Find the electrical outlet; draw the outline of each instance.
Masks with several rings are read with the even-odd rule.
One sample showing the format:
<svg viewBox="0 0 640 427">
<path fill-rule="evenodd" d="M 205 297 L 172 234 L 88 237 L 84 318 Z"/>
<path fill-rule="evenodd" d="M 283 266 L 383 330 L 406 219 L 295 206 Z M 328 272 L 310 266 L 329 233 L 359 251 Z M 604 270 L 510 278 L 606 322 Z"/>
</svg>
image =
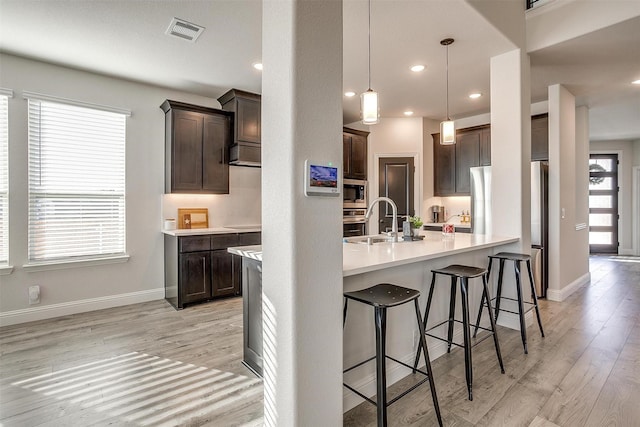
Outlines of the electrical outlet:
<svg viewBox="0 0 640 427">
<path fill-rule="evenodd" d="M 40 286 L 38 285 L 34 285 L 29 287 L 28 292 L 29 304 L 31 305 L 40 303 Z"/>
</svg>

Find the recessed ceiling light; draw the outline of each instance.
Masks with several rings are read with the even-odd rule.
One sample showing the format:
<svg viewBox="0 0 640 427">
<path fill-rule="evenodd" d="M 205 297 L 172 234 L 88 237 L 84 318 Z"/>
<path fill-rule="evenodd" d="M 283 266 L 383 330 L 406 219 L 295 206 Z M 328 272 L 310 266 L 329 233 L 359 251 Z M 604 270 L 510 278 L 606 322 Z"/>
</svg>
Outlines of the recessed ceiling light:
<svg viewBox="0 0 640 427">
<path fill-rule="evenodd" d="M 263 64 L 258 62 L 252 64 L 255 69 L 262 71 L 263 69 Z"/>
<path fill-rule="evenodd" d="M 352 97 L 355 96 L 355 92 L 351 91 L 348 91 L 344 93 L 344 96 L 348 97 Z"/>
<path fill-rule="evenodd" d="M 415 65 L 410 68 L 412 72 L 419 72 L 424 70 L 425 68 L 425 66 L 423 65 Z"/>
<path fill-rule="evenodd" d="M 414 112 L 412 111 L 405 111 L 404 114 L 406 116 L 410 116 L 414 114 Z"/>
<path fill-rule="evenodd" d="M 181 38 L 181 39 L 192 42 L 195 42 L 200 35 L 201 35 L 205 28 L 201 26 L 194 24 L 179 18 L 174 17 L 171 21 L 169 26 L 165 32 L 165 34 Z"/>
<path fill-rule="evenodd" d="M 640 79 L 633 81 L 632 84 L 639 85 L 640 85 Z"/>
<path fill-rule="evenodd" d="M 471 93 L 470 95 L 469 93 L 469 98 L 474 99 L 480 98 L 483 95 L 480 93 Z"/>
</svg>

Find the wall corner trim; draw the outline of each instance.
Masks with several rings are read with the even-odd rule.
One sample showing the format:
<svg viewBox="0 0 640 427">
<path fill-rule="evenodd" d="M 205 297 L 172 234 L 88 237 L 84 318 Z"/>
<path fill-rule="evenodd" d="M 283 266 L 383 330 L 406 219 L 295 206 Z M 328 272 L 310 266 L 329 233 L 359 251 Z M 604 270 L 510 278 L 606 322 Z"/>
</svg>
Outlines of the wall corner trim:
<svg viewBox="0 0 640 427">
<path fill-rule="evenodd" d="M 567 285 L 561 289 L 547 289 L 547 299 L 551 301 L 561 302 L 563 301 L 584 285 L 590 282 L 591 279 L 590 272 L 588 272 L 583 275 Z"/>
<path fill-rule="evenodd" d="M 0 326 L 6 326 L 47 319 L 62 316 L 99 310 L 109 308 L 156 300 L 164 299 L 164 287 L 154 289 L 123 294 L 114 295 L 49 305 L 16 310 L 0 313 Z"/>
</svg>

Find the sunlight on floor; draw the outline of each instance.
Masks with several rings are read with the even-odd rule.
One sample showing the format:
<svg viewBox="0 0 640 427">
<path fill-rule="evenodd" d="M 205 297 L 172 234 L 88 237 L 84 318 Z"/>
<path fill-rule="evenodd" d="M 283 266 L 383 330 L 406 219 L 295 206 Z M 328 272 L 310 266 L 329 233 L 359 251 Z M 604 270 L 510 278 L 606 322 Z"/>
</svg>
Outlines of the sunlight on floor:
<svg viewBox="0 0 640 427">
<path fill-rule="evenodd" d="M 13 382 L 12 385 L 88 408 L 143 426 L 181 425 L 196 417 L 202 416 L 239 405 L 243 402 L 261 392 L 260 387 L 254 387 L 260 380 L 239 375 L 136 352 L 131 353 Z"/>
</svg>

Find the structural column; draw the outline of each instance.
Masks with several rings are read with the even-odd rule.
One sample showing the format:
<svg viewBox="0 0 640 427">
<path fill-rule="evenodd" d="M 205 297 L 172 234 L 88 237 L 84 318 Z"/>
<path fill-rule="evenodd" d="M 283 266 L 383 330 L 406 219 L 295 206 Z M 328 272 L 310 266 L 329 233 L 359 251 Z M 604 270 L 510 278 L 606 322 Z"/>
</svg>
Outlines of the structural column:
<svg viewBox="0 0 640 427">
<path fill-rule="evenodd" d="M 304 163 L 306 159 L 340 165 L 342 161 L 342 1 L 263 0 L 262 60 L 264 65 L 262 91 L 262 212 L 265 426 L 342 426 L 342 225 L 340 197 L 304 197 Z"/>
<path fill-rule="evenodd" d="M 521 236 L 522 238 L 516 250 L 528 253 L 530 249 L 531 235 L 531 178 L 530 173 L 531 151 L 530 87 L 529 68 L 529 57 L 520 49 L 516 49 L 492 58 L 490 62 L 491 106 L 491 154 L 492 176 L 492 228 L 488 233 L 507 236 Z"/>
</svg>

